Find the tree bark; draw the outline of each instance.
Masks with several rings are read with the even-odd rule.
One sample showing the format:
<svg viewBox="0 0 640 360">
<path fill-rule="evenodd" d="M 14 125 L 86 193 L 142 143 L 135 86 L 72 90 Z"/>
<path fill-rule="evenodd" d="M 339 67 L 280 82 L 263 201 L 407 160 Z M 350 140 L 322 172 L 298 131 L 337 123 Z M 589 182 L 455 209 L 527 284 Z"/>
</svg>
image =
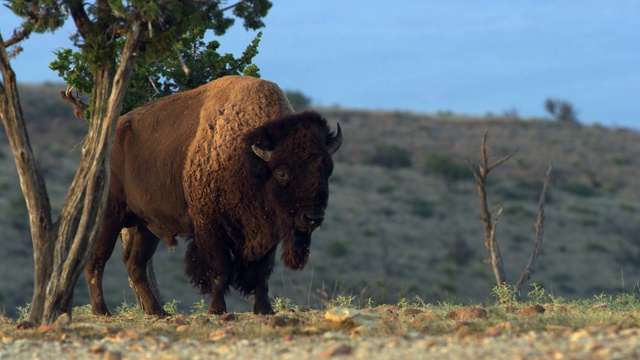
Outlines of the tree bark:
<svg viewBox="0 0 640 360">
<path fill-rule="evenodd" d="M 4 41 L 0 33 L 0 69 L 2 73 L 3 81 L 0 87 L 0 115 L 8 137 L 18 172 L 21 188 L 25 197 L 29 218 L 34 254 L 34 301 L 32 301 L 30 315 L 27 320 L 38 323 L 42 319 L 34 314 L 43 313 L 47 282 L 51 276 L 52 268 L 51 256 L 53 252 L 53 239 L 55 228 L 51 216 L 51 208 L 44 180 L 35 160 L 26 128 L 20 103 L 15 74 L 11 68 Z"/>
<path fill-rule="evenodd" d="M 113 67 L 106 66 L 96 71 L 92 101 L 92 110 L 89 133 L 85 143 L 79 169 L 72 183 L 70 191 L 61 212 L 60 223 L 53 261 L 53 272 L 47 288 L 45 307 L 42 318 L 45 323 L 52 323 L 63 313 L 71 314 L 73 288 L 86 263 L 100 229 L 106 203 L 110 171 L 109 166 L 112 146 L 115 136 L 115 130 L 123 98 L 130 81 L 136 54 L 141 38 L 141 24 L 138 19 L 132 24 L 128 33 L 119 68 L 115 74 Z"/>
</svg>

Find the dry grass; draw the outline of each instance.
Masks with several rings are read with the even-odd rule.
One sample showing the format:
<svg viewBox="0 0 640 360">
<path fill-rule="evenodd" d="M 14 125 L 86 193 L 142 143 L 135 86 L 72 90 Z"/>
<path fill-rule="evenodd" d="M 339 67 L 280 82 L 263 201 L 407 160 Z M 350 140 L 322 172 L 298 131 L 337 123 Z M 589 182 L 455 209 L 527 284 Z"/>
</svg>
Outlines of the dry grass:
<svg viewBox="0 0 640 360">
<path fill-rule="evenodd" d="M 0 333 L 5 340 L 27 339 L 47 341 L 65 336 L 86 340 L 115 339 L 131 336 L 142 338 L 163 336 L 173 341 L 187 340 L 194 341 L 218 340 L 223 338 L 227 341 L 243 339 L 280 339 L 290 335 L 298 337 L 315 336 L 334 332 L 373 337 L 402 336 L 411 338 L 424 335 L 437 336 L 461 333 L 465 335 L 488 333 L 492 335 L 499 333 L 523 334 L 532 331 L 569 332 L 587 328 L 607 329 L 613 331 L 640 327 L 640 321 L 637 310 L 640 303 L 637 297 L 632 294 L 620 294 L 616 296 L 599 295 L 589 300 L 566 301 L 543 294 L 549 302 L 540 304 L 530 301 L 505 304 L 497 302 L 487 306 L 450 303 L 425 304 L 420 297 L 410 301 L 403 299 L 397 305 L 385 305 L 362 308 L 359 313 L 369 314 L 369 321 L 327 319 L 326 314 L 333 309 L 314 309 L 280 310 L 275 316 L 264 316 L 247 313 L 236 313 L 219 316 L 196 312 L 175 314 L 167 319 L 144 315 L 135 305 L 123 305 L 110 317 L 97 317 L 90 314 L 87 306 L 74 308 L 73 322 L 24 330 L 17 328 L 17 321 L 0 316 Z M 354 308 L 353 297 L 335 305 Z M 527 312 L 535 307 L 537 311 Z"/>
</svg>

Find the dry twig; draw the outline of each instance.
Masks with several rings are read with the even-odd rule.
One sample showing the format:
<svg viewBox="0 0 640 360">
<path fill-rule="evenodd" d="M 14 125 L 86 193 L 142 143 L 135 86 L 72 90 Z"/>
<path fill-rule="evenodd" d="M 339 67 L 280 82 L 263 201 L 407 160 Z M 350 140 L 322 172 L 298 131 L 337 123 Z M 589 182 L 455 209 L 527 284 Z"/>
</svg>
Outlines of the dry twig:
<svg viewBox="0 0 640 360">
<path fill-rule="evenodd" d="M 544 210 L 546 199 L 546 194 L 548 187 L 552 165 L 550 164 L 545 175 L 545 178 L 539 199 L 539 203 L 537 216 L 537 220 L 535 225 L 536 231 L 536 239 L 530 257 L 516 286 L 518 290 L 524 285 L 524 283 L 530 279 L 532 271 L 536 264 L 542 240 L 544 225 Z"/>
<path fill-rule="evenodd" d="M 73 87 L 69 87 L 64 91 L 60 91 L 60 95 L 62 99 L 74 108 L 74 115 L 78 118 L 84 118 L 83 111 L 89 106 L 80 99 L 72 95 Z M 76 94 L 77 97 L 77 91 Z"/>
<path fill-rule="evenodd" d="M 477 190 L 479 199 L 483 225 L 485 234 L 485 244 L 490 256 L 490 263 L 498 286 L 501 286 L 506 280 L 504 266 L 497 241 L 495 239 L 495 234 L 498 220 L 502 212 L 502 208 L 498 208 L 494 221 L 490 215 L 494 212 L 488 210 L 486 191 L 486 179 L 490 171 L 510 159 L 518 150 L 518 148 L 506 156 L 498 160 L 495 164 L 489 165 L 486 153 L 486 141 L 488 133 L 488 127 L 482 137 L 481 148 L 481 165 L 478 165 L 471 161 L 468 161 L 477 183 Z"/>
</svg>

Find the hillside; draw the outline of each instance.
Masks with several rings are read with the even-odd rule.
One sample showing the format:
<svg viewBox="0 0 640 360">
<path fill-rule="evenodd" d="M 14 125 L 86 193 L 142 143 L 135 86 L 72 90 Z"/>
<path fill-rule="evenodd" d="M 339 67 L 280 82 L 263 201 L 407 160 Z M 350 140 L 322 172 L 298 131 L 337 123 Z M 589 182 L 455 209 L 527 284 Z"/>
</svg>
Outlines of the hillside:
<svg viewBox="0 0 640 360">
<path fill-rule="evenodd" d="M 322 108 L 318 110 L 333 124 L 340 122 L 346 140 L 337 154 L 326 221 L 313 237 L 310 262 L 303 272 L 293 273 L 278 264 L 271 280 L 271 295 L 292 298 L 299 305 L 318 305 L 339 294 L 350 294 L 382 304 L 417 295 L 429 303 L 456 297 L 463 302 L 479 302 L 489 298 L 493 280 L 490 268 L 483 262 L 487 255 L 474 182 L 465 160 L 479 161 L 481 135 L 488 129 L 488 155 L 493 161 L 518 148 L 516 156 L 490 174 L 488 194 L 491 207 L 500 204 L 505 208 L 496 232 L 510 283 L 517 282 L 533 245 L 538 196 L 547 167 L 553 162 L 552 181 L 547 203 L 544 237 L 538 264 L 530 282 L 537 282 L 556 296 L 571 298 L 637 290 L 640 250 L 640 194 L 636 179 L 640 178 L 640 134 L 630 130 L 556 123 L 540 119 L 460 116 L 450 113 L 422 114 Z M 21 97 L 38 161 L 45 174 L 54 209 L 60 208 L 78 161 L 84 125 L 67 110 L 57 94 L 63 86 L 51 84 L 40 86 L 22 85 Z M 31 248 L 25 207 L 8 143 L 2 129 L 0 139 L 0 227 L 5 239 L 0 255 L 0 306 L 8 316 L 30 301 L 33 282 Z M 185 248 L 183 241 L 173 253 L 161 244 L 155 259 L 158 280 L 164 299 L 177 299 L 185 309 L 200 299 L 183 274 L 182 258 Z M 134 302 L 119 255 L 121 250 L 117 248 L 104 276 L 108 304 L 113 310 L 124 301 Z M 232 292 L 229 310 L 249 311 L 252 299 L 244 299 Z M 82 276 L 76 289 L 76 305 L 89 303 Z"/>
</svg>

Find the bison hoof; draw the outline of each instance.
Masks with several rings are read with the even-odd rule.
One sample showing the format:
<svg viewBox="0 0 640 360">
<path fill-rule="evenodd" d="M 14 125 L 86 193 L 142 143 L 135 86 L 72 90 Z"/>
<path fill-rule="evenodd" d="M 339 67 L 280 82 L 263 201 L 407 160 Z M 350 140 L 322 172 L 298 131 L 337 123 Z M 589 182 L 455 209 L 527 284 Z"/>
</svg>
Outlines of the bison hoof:
<svg viewBox="0 0 640 360">
<path fill-rule="evenodd" d="M 254 314 L 261 315 L 271 315 L 275 314 L 275 313 L 270 305 L 266 306 L 260 306 L 254 305 L 254 309 L 253 310 Z"/>
<path fill-rule="evenodd" d="M 99 311 L 93 310 L 92 313 L 93 315 L 98 316 L 107 316 L 107 317 L 112 315 L 108 310 L 104 311 Z"/>
<path fill-rule="evenodd" d="M 208 312 L 209 314 L 216 315 L 221 315 L 226 313 L 226 310 L 215 310 L 209 309 Z"/>
<path fill-rule="evenodd" d="M 155 311 L 147 312 L 147 315 L 154 316 L 156 316 L 160 318 L 166 318 L 171 316 L 171 314 L 163 310 L 159 311 Z"/>
</svg>

